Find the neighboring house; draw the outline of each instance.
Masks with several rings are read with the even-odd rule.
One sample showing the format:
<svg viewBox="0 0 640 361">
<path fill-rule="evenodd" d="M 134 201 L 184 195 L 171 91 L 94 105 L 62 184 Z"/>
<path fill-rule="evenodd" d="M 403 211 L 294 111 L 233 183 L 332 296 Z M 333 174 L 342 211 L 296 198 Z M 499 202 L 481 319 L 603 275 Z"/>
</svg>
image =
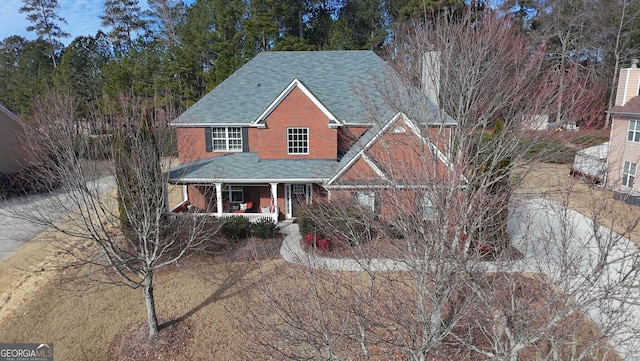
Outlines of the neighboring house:
<svg viewBox="0 0 640 361">
<path fill-rule="evenodd" d="M 183 185 L 185 202 L 179 210 L 191 209 L 216 215 L 241 214 L 250 218 L 290 219 L 297 217 L 298 206 L 316 199 L 332 200 L 346 196 L 376 211 L 387 212 L 375 194 L 391 184 L 406 183 L 412 169 L 420 168 L 420 173 L 444 174 L 449 166 L 447 154 L 451 128 L 457 123 L 438 109 L 432 99 L 437 96 L 437 87 L 427 87 L 423 78 L 424 91 L 411 87 L 404 87 L 389 66 L 372 51 L 329 51 L 325 52 L 262 52 L 172 122 L 177 129 L 178 148 L 181 165 L 170 171 L 170 183 Z M 416 114 L 406 114 L 395 110 L 383 100 L 382 87 L 395 90 L 394 101 L 411 103 Z M 425 60 L 423 76 L 438 71 Z M 430 157 L 434 162 L 425 162 L 424 157 Z"/>
<path fill-rule="evenodd" d="M 10 175 L 18 172 L 27 166 L 27 150 L 24 148 L 27 125 L 20 120 L 16 115 L 0 104 L 0 174 Z"/>
<path fill-rule="evenodd" d="M 612 116 L 612 122 L 609 145 L 607 187 L 614 189 L 614 198 L 622 199 L 631 204 L 640 204 L 640 184 L 636 180 L 640 158 L 640 70 L 637 66 L 638 61 L 634 60 L 630 68 L 621 69 L 616 96 L 615 106 L 608 111 Z"/>
</svg>

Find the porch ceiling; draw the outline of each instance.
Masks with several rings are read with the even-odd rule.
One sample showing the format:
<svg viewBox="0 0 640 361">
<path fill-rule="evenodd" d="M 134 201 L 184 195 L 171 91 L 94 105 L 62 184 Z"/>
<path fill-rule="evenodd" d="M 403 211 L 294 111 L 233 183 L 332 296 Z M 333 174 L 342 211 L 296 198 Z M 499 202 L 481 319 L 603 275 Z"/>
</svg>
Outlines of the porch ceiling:
<svg viewBox="0 0 640 361">
<path fill-rule="evenodd" d="M 247 152 L 243 153 L 232 153 L 180 165 L 169 171 L 169 183 L 182 183 L 212 182 L 234 182 L 254 183 L 298 181 L 317 182 L 322 183 L 329 179 L 335 174 L 338 164 L 336 160 L 261 160 L 256 153 Z"/>
</svg>

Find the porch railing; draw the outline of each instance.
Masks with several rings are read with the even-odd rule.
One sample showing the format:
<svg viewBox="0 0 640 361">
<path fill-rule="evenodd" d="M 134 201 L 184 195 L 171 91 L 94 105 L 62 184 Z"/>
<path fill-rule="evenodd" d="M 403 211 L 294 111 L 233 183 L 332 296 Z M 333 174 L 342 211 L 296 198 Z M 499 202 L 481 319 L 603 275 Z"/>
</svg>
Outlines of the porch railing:
<svg viewBox="0 0 640 361">
<path fill-rule="evenodd" d="M 223 218 L 235 216 L 239 216 L 247 218 L 254 223 L 264 219 L 264 220 L 268 220 L 276 224 L 278 223 L 278 218 L 279 210 L 277 206 L 272 213 L 222 213 Z M 173 219 L 180 217 L 187 217 L 191 216 L 196 217 L 218 217 L 218 213 L 206 213 L 184 212 L 168 212 L 168 218 Z"/>
</svg>

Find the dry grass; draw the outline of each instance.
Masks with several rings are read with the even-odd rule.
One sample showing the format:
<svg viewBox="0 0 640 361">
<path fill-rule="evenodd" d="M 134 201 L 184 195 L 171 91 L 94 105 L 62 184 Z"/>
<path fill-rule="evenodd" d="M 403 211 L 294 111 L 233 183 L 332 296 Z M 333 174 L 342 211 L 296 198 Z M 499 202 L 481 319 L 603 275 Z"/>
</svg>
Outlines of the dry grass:
<svg viewBox="0 0 640 361">
<path fill-rule="evenodd" d="M 75 278 L 68 272 L 81 272 L 77 270 L 67 272 L 66 277 L 55 276 L 39 283 L 9 284 L 10 288 L 20 290 L 20 303 L 8 313 L 2 308 L 5 318 L 0 329 L 0 339 L 4 342 L 54 342 L 57 360 L 107 360 L 109 345 L 116 336 L 138 325 L 145 324 L 144 298 L 141 291 L 128 288 L 95 284 L 93 288 L 80 287 L 65 280 Z M 183 355 L 175 360 L 196 360 L 223 359 L 238 352 L 243 346 L 241 331 L 232 315 L 242 311 L 242 303 L 237 301 L 251 292 L 259 274 L 263 276 L 283 261 L 270 259 L 253 262 L 224 262 L 212 257 L 203 256 L 188 260 L 179 267 L 173 267 L 157 274 L 155 283 L 156 301 L 160 322 L 184 321 L 193 326 L 192 335 Z M 32 247 L 24 247 L 14 254 L 10 263 L 3 263 L 3 269 L 10 267 L 21 257 L 26 258 Z M 26 277 L 28 270 L 20 271 L 14 268 L 14 276 Z M 242 245 L 237 253 L 246 254 L 248 245 Z M 3 286 L 9 283 L 4 271 L 1 278 Z M 289 280 L 281 279 L 282 284 L 287 286 Z"/>
<path fill-rule="evenodd" d="M 597 219 L 599 223 L 632 240 L 635 244 L 640 246 L 640 228 L 636 227 L 638 219 L 638 208 L 613 199 L 613 191 L 592 184 L 582 179 L 569 176 L 571 165 L 541 163 L 536 165 L 534 169 L 526 175 L 523 183 L 516 192 L 516 196 L 524 198 L 537 198 L 542 197 L 560 202 L 581 213 L 591 219 Z"/>
</svg>

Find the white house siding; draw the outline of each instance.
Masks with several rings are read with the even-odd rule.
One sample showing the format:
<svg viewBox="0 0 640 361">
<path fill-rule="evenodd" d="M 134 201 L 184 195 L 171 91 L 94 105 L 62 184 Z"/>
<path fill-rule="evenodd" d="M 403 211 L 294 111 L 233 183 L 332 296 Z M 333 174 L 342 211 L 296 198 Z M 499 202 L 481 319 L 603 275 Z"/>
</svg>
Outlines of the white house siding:
<svg viewBox="0 0 640 361">
<path fill-rule="evenodd" d="M 630 117 L 615 116 L 612 126 L 610 136 L 610 144 L 617 146 L 611 146 L 609 154 L 608 165 L 609 172 L 608 176 L 607 185 L 609 188 L 616 189 L 622 187 L 622 182 L 623 162 L 626 161 L 638 164 L 638 169 L 636 173 L 636 177 L 640 176 L 640 142 L 627 141 L 627 137 Z M 635 189 L 640 189 L 640 180 L 636 179 L 634 186 Z M 640 115 L 637 119 L 640 120 Z"/>
<path fill-rule="evenodd" d="M 619 81 L 616 96 L 615 106 L 624 106 L 624 104 L 632 98 L 639 95 L 640 91 L 640 68 L 628 68 L 620 70 L 620 74 Z"/>
</svg>

